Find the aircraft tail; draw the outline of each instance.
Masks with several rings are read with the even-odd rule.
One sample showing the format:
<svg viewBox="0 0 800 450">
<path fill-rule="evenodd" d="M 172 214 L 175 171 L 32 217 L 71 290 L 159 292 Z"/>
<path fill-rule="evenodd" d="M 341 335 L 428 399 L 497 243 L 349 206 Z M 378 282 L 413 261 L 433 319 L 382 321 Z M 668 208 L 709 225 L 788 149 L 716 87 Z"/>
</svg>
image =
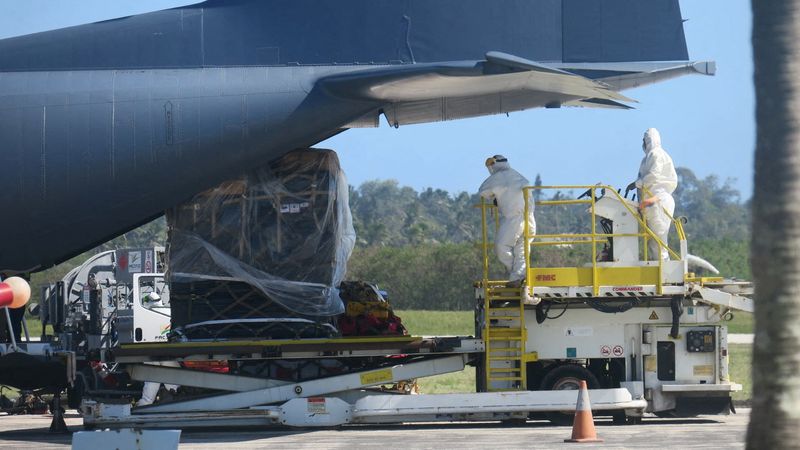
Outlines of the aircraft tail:
<svg viewBox="0 0 800 450">
<path fill-rule="evenodd" d="M 247 66 L 357 64 L 401 64 L 483 60 L 488 52 L 497 51 L 542 63 L 572 63 L 666 61 L 687 61 L 688 57 L 679 0 L 340 0 L 335 2 L 315 0 L 210 0 L 200 3 L 169 10 L 9 39 L 0 41 L 0 71 L 112 69 L 143 69 Z"/>
<path fill-rule="evenodd" d="M 564 62 L 621 62 L 644 61 L 682 61 L 689 60 L 679 0 L 561 0 L 562 18 L 563 53 L 562 57 Z"/>
</svg>

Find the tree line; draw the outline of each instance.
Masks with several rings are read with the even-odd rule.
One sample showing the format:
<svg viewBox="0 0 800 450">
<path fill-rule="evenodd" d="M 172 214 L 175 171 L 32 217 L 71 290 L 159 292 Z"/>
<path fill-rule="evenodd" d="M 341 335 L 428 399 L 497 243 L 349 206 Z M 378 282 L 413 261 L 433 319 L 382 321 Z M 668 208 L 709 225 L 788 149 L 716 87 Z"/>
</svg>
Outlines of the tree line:
<svg viewBox="0 0 800 450">
<path fill-rule="evenodd" d="M 462 192 L 454 194 L 441 189 L 428 188 L 418 192 L 393 180 L 375 180 L 350 189 L 350 204 L 357 236 L 356 248 L 349 262 L 347 279 L 372 281 L 389 293 L 392 304 L 400 309 L 470 310 L 474 305 L 473 282 L 482 278 L 483 265 L 481 201 L 478 195 Z M 729 181 L 720 181 L 715 175 L 699 179 L 690 169 L 678 168 L 679 185 L 675 195 L 677 216 L 685 217 L 690 252 L 708 260 L 717 266 L 725 276 L 749 279 L 749 243 L 750 206 Z M 95 252 L 117 248 L 164 245 L 166 241 L 166 221 L 161 218 L 122 236 L 53 269 L 34 275 L 33 285 L 56 280 Z M 538 234 L 589 232 L 590 222 L 585 205 L 539 207 L 536 211 Z M 537 265 L 566 266 L 591 262 L 591 249 L 587 246 L 564 246 L 560 248 L 536 247 L 533 257 Z M 537 200 L 572 199 L 582 192 L 535 190 Z M 490 248 L 491 276 L 499 280 L 504 275 Z M 488 228 L 491 241 L 494 227 L 491 222 Z M 677 247 L 677 239 L 673 234 L 671 244 Z M 537 176 L 536 185 L 542 186 L 542 178 Z"/>
</svg>

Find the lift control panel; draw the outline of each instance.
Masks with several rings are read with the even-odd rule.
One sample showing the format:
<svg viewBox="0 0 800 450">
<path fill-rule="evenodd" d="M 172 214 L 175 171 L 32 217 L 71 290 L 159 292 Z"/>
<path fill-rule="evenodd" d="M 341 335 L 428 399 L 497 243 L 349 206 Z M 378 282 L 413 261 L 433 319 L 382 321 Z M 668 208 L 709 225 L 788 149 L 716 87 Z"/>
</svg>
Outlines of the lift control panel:
<svg viewBox="0 0 800 450">
<path fill-rule="evenodd" d="M 712 330 L 694 330 L 687 333 L 687 351 L 691 353 L 701 353 L 714 352 L 716 347 L 715 338 L 715 332 Z"/>
</svg>

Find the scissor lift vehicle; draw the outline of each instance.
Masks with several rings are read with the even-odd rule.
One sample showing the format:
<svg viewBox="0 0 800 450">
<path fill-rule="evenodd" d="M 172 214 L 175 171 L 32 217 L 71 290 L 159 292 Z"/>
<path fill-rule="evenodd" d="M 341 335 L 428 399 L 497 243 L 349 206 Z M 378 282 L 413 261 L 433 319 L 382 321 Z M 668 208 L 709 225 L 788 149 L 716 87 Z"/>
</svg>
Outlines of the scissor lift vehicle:
<svg viewBox="0 0 800 450">
<path fill-rule="evenodd" d="M 486 351 L 479 367 L 478 389 L 488 391 L 577 389 L 578 380 L 586 380 L 590 389 L 624 387 L 636 398 L 647 399 L 647 408 L 626 413 L 634 421 L 644 412 L 683 416 L 729 412 L 732 392 L 741 390 L 741 385 L 731 382 L 728 371 L 727 327 L 723 323 L 731 318 L 733 311 L 753 311 L 750 284 L 713 277 L 698 277 L 689 271 L 689 262 L 699 259 L 689 254 L 682 220 L 672 219 L 680 245 L 676 252 L 653 234 L 638 211 L 638 204 L 608 186 L 528 187 L 529 198 L 535 190 L 586 190 L 579 199 L 541 201 L 536 203 L 538 208 L 576 206 L 585 208 L 589 215 L 588 229 L 584 233 L 562 234 L 537 234 L 526 252 L 526 261 L 544 246 L 575 247 L 587 245 L 589 261 L 573 267 L 545 267 L 529 264 L 523 290 L 506 288 L 506 281 L 489 281 L 488 219 L 492 206 L 482 205 L 484 224 L 484 279 L 477 290 L 479 301 L 477 336 L 483 339 Z M 669 250 L 670 260 L 648 261 L 648 239 Z M 525 239 L 534 238 L 525 224 Z"/>
<path fill-rule="evenodd" d="M 579 379 L 590 384 L 592 408 L 634 423 L 647 412 L 678 415 L 728 412 L 732 393 L 742 388 L 729 380 L 726 326 L 721 323 L 735 310 L 752 311 L 752 302 L 745 296 L 749 285 L 716 278 L 695 277 L 688 269 L 689 253 L 681 221 L 674 220 L 681 248 L 670 252 L 670 260 L 648 262 L 646 242 L 651 239 L 666 247 L 647 227 L 637 210 L 637 204 L 605 186 L 564 186 L 552 188 L 532 187 L 526 189 L 587 189 L 581 200 L 538 201 L 537 206 L 586 205 L 591 229 L 582 234 L 538 234 L 535 240 L 526 227 L 525 234 L 533 243 L 526 250 L 526 261 L 536 262 L 537 249 L 546 246 L 587 245 L 591 260 L 573 267 L 539 267 L 531 262 L 523 287 L 509 288 L 506 280 L 490 280 L 489 248 L 491 204 L 482 204 L 484 267 L 483 280 L 476 282 L 476 337 L 372 337 L 283 340 L 244 340 L 122 343 L 102 351 L 102 359 L 125 370 L 133 380 L 182 385 L 203 394 L 134 408 L 130 401 L 110 402 L 97 398 L 84 401 L 82 410 L 86 427 L 175 427 L 245 425 L 335 426 L 344 424 L 431 421 L 514 420 L 541 413 L 558 422 L 574 409 Z M 401 395 L 378 387 L 461 370 L 468 364 L 478 367 L 476 393 Z M 139 304 L 142 293 L 135 289 L 133 303 Z M 162 276 L 150 273 L 136 278 Z M 203 367 L 223 370 L 196 370 Z"/>
</svg>

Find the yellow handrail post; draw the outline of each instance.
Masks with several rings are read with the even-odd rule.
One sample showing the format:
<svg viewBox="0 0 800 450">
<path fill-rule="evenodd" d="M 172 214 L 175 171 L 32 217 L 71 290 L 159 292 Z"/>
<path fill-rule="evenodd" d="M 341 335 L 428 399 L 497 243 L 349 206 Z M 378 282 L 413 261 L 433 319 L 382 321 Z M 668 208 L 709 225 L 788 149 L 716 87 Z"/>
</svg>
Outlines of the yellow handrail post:
<svg viewBox="0 0 800 450">
<path fill-rule="evenodd" d="M 525 279 L 525 286 L 526 292 L 529 292 L 532 285 L 531 277 L 529 275 L 529 270 L 532 264 L 531 265 L 530 232 L 530 226 L 528 218 L 529 216 L 529 199 L 531 190 L 530 186 L 523 189 L 524 201 L 524 232 L 523 230 L 524 243 Z"/>
<path fill-rule="evenodd" d="M 639 213 L 641 214 L 641 219 L 643 226 L 645 229 L 642 234 L 643 240 L 643 261 L 649 261 L 649 248 L 648 235 L 647 231 L 649 228 L 647 225 L 647 221 L 645 215 L 639 209 Z"/>
<path fill-rule="evenodd" d="M 592 236 L 591 240 L 592 252 L 592 271 L 593 295 L 597 296 L 599 293 L 599 284 L 597 266 L 597 237 L 595 208 L 596 204 L 596 192 L 594 188 L 590 188 L 591 210 L 591 232 Z"/>
<path fill-rule="evenodd" d="M 485 199 L 481 199 L 482 227 L 482 231 L 483 271 L 483 283 L 485 287 L 488 283 L 489 277 L 489 266 L 488 243 L 488 236 L 487 213 L 487 205 Z"/>
<path fill-rule="evenodd" d="M 523 300 L 525 296 L 533 294 L 532 281 L 530 274 L 531 260 L 531 247 L 529 215 L 530 207 L 529 203 L 531 199 L 531 187 L 523 187 L 524 203 L 524 226 L 523 230 L 524 246 L 525 277 L 523 286 L 524 294 L 520 296 L 519 305 L 519 317 L 520 337 L 519 350 L 522 358 L 519 363 L 521 381 L 520 386 L 524 388 L 527 378 L 527 367 L 525 359 L 527 340 L 527 328 L 525 318 L 525 305 Z"/>
<path fill-rule="evenodd" d="M 682 220 L 673 217 L 672 220 L 676 227 L 676 231 L 678 236 L 679 242 L 680 258 L 685 259 L 688 255 L 688 244 L 686 238 Z"/>
<path fill-rule="evenodd" d="M 481 337 L 484 339 L 485 349 L 483 360 L 483 381 L 485 384 L 484 390 L 490 390 L 489 373 L 491 365 L 490 354 L 491 344 L 489 311 L 490 307 L 489 267 L 488 242 L 487 204 L 485 199 L 481 198 L 482 229 L 483 273 L 482 287 L 484 295 L 483 316 L 483 321 L 481 333 Z"/>
<path fill-rule="evenodd" d="M 647 232 L 649 228 L 646 217 L 642 208 L 641 209 L 641 204 L 644 200 L 650 196 L 648 189 L 643 185 L 640 190 L 639 207 L 639 212 L 641 216 L 642 223 L 644 227 L 643 238 L 643 261 L 649 261 L 649 236 Z"/>
</svg>

